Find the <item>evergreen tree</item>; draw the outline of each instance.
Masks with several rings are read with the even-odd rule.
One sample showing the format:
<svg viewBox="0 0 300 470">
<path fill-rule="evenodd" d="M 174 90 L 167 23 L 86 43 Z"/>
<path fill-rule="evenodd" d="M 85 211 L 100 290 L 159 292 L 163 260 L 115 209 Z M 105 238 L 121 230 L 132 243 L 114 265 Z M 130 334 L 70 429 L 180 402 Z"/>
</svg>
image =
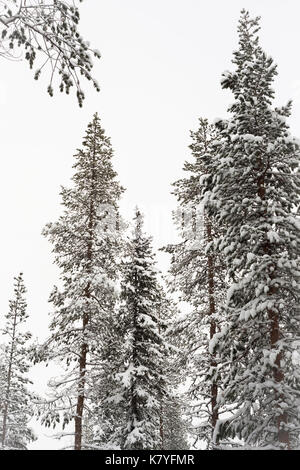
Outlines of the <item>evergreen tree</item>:
<svg viewBox="0 0 300 470">
<path fill-rule="evenodd" d="M 224 229 L 218 238 L 216 245 L 225 260 L 231 284 L 224 309 L 225 325 L 214 344 L 223 361 L 230 363 L 230 373 L 224 383 L 224 390 L 219 403 L 227 402 L 232 408 L 230 416 L 219 421 L 215 434 L 221 437 L 239 437 L 245 445 L 283 449 L 296 448 L 299 444 L 299 364 L 296 359 L 299 340 L 299 223 L 297 217 L 300 184 L 298 170 L 299 162 L 299 143 L 291 137 L 286 119 L 290 114 L 291 103 L 280 109 L 272 107 L 274 92 L 271 86 L 277 71 L 272 59 L 265 54 L 260 45 L 257 33 L 259 29 L 259 18 L 250 18 L 249 13 L 243 10 L 239 23 L 239 48 L 234 54 L 235 72 L 223 74 L 222 87 L 227 88 L 234 94 L 234 102 L 230 107 L 231 119 L 216 123 L 221 133 L 220 141 L 216 146 L 216 157 L 211 163 L 209 171 L 213 176 L 212 186 L 206 207 L 209 212 Z"/>
<path fill-rule="evenodd" d="M 210 448 L 214 431 L 220 412 L 217 401 L 220 378 L 220 362 L 217 354 L 209 348 L 221 324 L 219 308 L 224 294 L 224 268 L 221 258 L 216 253 L 214 247 L 214 241 L 220 229 L 216 224 L 214 218 L 209 216 L 203 209 L 203 199 L 208 189 L 212 176 L 209 172 L 209 167 L 214 156 L 214 146 L 218 139 L 218 133 L 215 127 L 209 124 L 207 120 L 200 118 L 197 132 L 191 132 L 192 142 L 191 146 L 193 162 L 185 162 L 184 169 L 187 173 L 186 177 L 174 183 L 175 193 L 180 207 L 173 216 L 181 239 L 179 243 L 166 247 L 166 251 L 172 254 L 171 263 L 171 278 L 170 285 L 173 292 L 179 291 L 181 295 L 180 299 L 193 307 L 192 311 L 178 321 L 173 328 L 173 333 L 180 337 L 178 345 L 181 351 L 179 357 L 179 367 L 187 373 L 189 385 L 187 392 L 189 403 L 187 412 L 191 419 L 191 432 L 196 434 L 197 439 L 205 440 Z"/>
<path fill-rule="evenodd" d="M 29 422 L 33 414 L 32 401 L 33 397 L 26 386 L 31 383 L 26 374 L 30 367 L 28 359 L 28 352 L 27 343 L 31 336 L 30 332 L 24 332 L 24 326 L 28 317 L 26 310 L 27 304 L 24 296 L 26 292 L 22 272 L 18 277 L 14 278 L 15 282 L 14 287 L 14 297 L 9 303 L 9 312 L 5 315 L 6 323 L 2 331 L 3 339 L 7 338 L 1 349 L 0 370 L 0 434 L 2 449 L 26 449 L 28 443 L 35 439 L 34 433 L 29 426 Z"/>
<path fill-rule="evenodd" d="M 75 450 L 82 449 L 82 425 L 85 403 L 89 396 L 90 388 L 93 382 L 93 355 L 98 355 L 106 340 L 106 333 L 114 308 L 117 295 L 115 285 L 118 274 L 118 259 L 120 248 L 120 224 L 117 204 L 123 190 L 116 179 L 116 173 L 113 169 L 111 160 L 113 155 L 110 139 L 106 136 L 96 113 L 93 120 L 88 126 L 82 149 L 75 154 L 73 185 L 70 189 L 62 188 L 61 195 L 65 211 L 56 223 L 48 224 L 43 233 L 52 241 L 55 262 L 61 270 L 61 289 L 55 287 L 50 298 L 55 310 L 50 327 L 53 333 L 40 352 L 41 356 L 60 359 L 66 367 L 66 373 L 60 380 L 52 381 L 52 389 L 56 392 L 43 417 L 43 421 L 47 426 L 54 425 L 63 418 L 63 426 L 73 418 L 75 422 Z"/>
<path fill-rule="evenodd" d="M 116 397 L 123 412 L 123 422 L 120 430 L 121 444 L 122 449 L 152 449 L 161 448 L 160 423 L 161 405 L 167 393 L 165 370 L 168 353 L 168 347 L 162 335 L 163 322 L 159 318 L 159 310 L 161 302 L 161 292 L 157 277 L 157 272 L 151 247 L 151 239 L 142 232 L 143 220 L 141 214 L 137 209 L 134 220 L 135 227 L 133 237 L 128 243 L 121 286 L 121 295 L 120 322 L 123 332 L 123 363 L 117 377 L 119 384 L 119 389 Z"/>
<path fill-rule="evenodd" d="M 93 397 L 91 401 L 89 419 L 89 426 L 87 430 L 89 437 L 88 441 L 90 448 L 103 449 L 120 449 L 124 444 L 124 437 L 128 432 L 128 393 L 123 383 L 124 374 L 128 368 L 128 358 L 131 354 L 126 340 L 130 332 L 130 324 L 127 316 L 133 315 L 127 309 L 124 299 L 119 306 L 117 314 L 111 318 L 111 322 L 107 331 L 105 344 L 93 367 L 94 384 L 92 388 L 93 392 Z M 158 302 L 154 305 L 157 322 L 156 328 L 160 338 L 160 348 L 162 355 L 161 360 L 164 364 L 164 389 L 160 396 L 157 405 L 158 416 L 155 421 L 157 426 L 156 434 L 157 442 L 155 449 L 188 449 L 186 438 L 186 427 L 182 415 L 182 404 L 177 391 L 178 385 L 176 366 L 174 360 L 175 355 L 171 343 L 169 329 L 176 306 L 166 296 L 162 287 L 157 284 L 157 294 Z M 124 264 L 125 272 L 127 272 L 127 263 Z M 154 395 L 159 393 L 154 389 Z"/>
</svg>

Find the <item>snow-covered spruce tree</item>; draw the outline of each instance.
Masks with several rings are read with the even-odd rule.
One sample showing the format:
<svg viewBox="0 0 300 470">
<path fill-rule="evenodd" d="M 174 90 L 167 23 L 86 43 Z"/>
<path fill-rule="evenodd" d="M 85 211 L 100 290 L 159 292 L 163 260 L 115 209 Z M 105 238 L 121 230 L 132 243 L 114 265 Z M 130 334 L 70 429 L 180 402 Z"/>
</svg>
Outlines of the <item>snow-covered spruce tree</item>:
<svg viewBox="0 0 300 470">
<path fill-rule="evenodd" d="M 75 422 L 75 450 L 80 450 L 82 446 L 82 425 L 85 403 L 88 398 L 92 377 L 91 367 L 94 353 L 98 355 L 105 340 L 106 327 L 113 312 L 116 296 L 115 284 L 118 272 L 117 261 L 119 255 L 121 239 L 118 211 L 118 201 L 123 190 L 117 180 L 112 165 L 113 152 L 109 138 L 107 138 L 96 113 L 93 120 L 88 126 L 82 149 L 75 154 L 73 185 L 70 189 L 62 188 L 61 195 L 65 211 L 56 223 L 48 224 L 43 233 L 52 241 L 55 262 L 61 270 L 61 289 L 55 287 L 50 298 L 55 309 L 50 327 L 52 331 L 52 335 L 41 350 L 41 356 L 60 359 L 66 367 L 66 373 L 61 379 L 52 381 L 52 389 L 56 391 L 52 402 L 43 415 L 43 421 L 47 426 L 53 425 L 63 417 L 63 425 L 67 424 L 73 418 Z"/>
<path fill-rule="evenodd" d="M 218 355 L 209 348 L 210 344 L 221 325 L 221 321 L 218 308 L 224 295 L 224 268 L 220 257 L 216 255 L 214 248 L 214 241 L 220 229 L 216 225 L 213 217 L 209 217 L 203 209 L 202 203 L 203 195 L 207 190 L 211 177 L 208 168 L 214 156 L 214 146 L 218 138 L 218 133 L 215 127 L 209 124 L 207 119 L 200 118 L 198 130 L 190 133 L 193 141 L 190 147 L 192 151 L 193 161 L 185 163 L 184 170 L 188 175 L 174 184 L 175 188 L 174 192 L 180 206 L 173 216 L 181 239 L 179 243 L 166 247 L 166 251 L 172 254 L 170 272 L 171 276 L 170 285 L 173 292 L 180 292 L 180 300 L 186 302 L 193 307 L 191 311 L 174 325 L 173 334 L 179 336 L 179 346 L 182 353 L 178 356 L 180 363 L 180 368 L 187 373 L 189 385 L 187 392 L 189 405 L 187 411 L 191 421 L 191 431 L 197 439 L 204 440 L 210 449 L 213 433 L 220 413 L 217 400 L 220 377 L 220 365 Z"/>
<path fill-rule="evenodd" d="M 88 447 L 98 449 L 120 449 L 123 445 L 128 423 L 128 402 L 125 398 L 129 395 L 124 389 L 124 373 L 128 368 L 128 358 L 132 354 L 128 349 L 127 337 L 130 333 L 130 324 L 127 316 L 133 314 L 126 311 L 126 305 L 123 300 L 115 314 L 112 318 L 105 336 L 106 340 L 101 351 L 101 356 L 94 358 L 92 395 L 89 407 L 89 426 L 85 428 L 88 436 Z M 174 303 L 166 297 L 163 287 L 159 285 L 157 295 L 158 300 L 152 307 L 158 321 L 156 327 L 160 336 L 162 357 L 164 365 L 164 391 L 160 395 L 157 410 L 159 414 L 157 421 L 159 437 L 156 449 L 187 449 L 188 445 L 185 438 L 186 428 L 182 415 L 182 403 L 177 391 L 178 383 L 176 365 L 174 359 L 174 349 L 171 345 L 168 333 L 176 307 Z M 127 262 L 124 266 L 127 273 Z"/>
<path fill-rule="evenodd" d="M 151 246 L 151 239 L 143 233 L 143 218 L 137 209 L 134 220 L 135 226 L 133 236 L 128 242 L 124 262 L 121 286 L 121 297 L 120 322 L 123 332 L 123 363 L 117 376 L 119 383 L 119 390 L 116 398 L 123 411 L 125 419 L 120 430 L 121 448 L 126 449 L 161 449 L 160 422 L 161 404 L 167 392 L 165 370 L 168 353 L 168 347 L 162 335 L 163 322 L 159 318 L 159 311 L 161 300 L 161 292 L 158 280 L 158 275 Z"/>
<path fill-rule="evenodd" d="M 298 168 L 300 154 L 298 141 L 290 136 L 286 117 L 290 115 L 291 104 L 279 109 L 271 107 L 274 96 L 272 84 L 277 71 L 272 59 L 263 52 L 258 40 L 259 18 L 252 19 L 244 9 L 239 22 L 239 48 L 234 54 L 235 71 L 224 73 L 222 85 L 234 94 L 234 102 L 230 107 L 231 119 L 218 122 L 222 137 L 216 148 L 217 155 L 210 169 L 213 179 L 213 188 L 207 198 L 206 208 L 224 229 L 216 245 L 225 260 L 231 282 L 224 311 L 227 323 L 215 343 L 216 349 L 231 366 L 229 375 L 224 383 L 224 391 L 219 403 L 228 402 L 232 408 L 231 416 L 220 421 L 214 436 L 240 438 L 246 446 L 268 447 L 276 449 L 293 449 L 299 445 L 300 418 L 299 365 L 299 323 L 300 319 L 299 302 L 299 222 L 297 218 L 300 184 Z"/>
<path fill-rule="evenodd" d="M 32 335 L 28 332 L 24 331 L 24 326 L 28 317 L 26 310 L 25 289 L 22 272 L 18 277 L 14 278 L 15 282 L 14 287 L 14 297 L 9 303 L 9 312 L 5 315 L 6 321 L 4 328 L 2 331 L 4 342 L 1 349 L 0 380 L 0 436 L 2 449 L 17 449 L 24 450 L 27 448 L 27 444 L 36 439 L 34 433 L 28 424 L 33 414 L 32 400 L 33 396 L 26 386 L 31 383 L 26 375 L 30 367 L 27 344 Z"/>
</svg>

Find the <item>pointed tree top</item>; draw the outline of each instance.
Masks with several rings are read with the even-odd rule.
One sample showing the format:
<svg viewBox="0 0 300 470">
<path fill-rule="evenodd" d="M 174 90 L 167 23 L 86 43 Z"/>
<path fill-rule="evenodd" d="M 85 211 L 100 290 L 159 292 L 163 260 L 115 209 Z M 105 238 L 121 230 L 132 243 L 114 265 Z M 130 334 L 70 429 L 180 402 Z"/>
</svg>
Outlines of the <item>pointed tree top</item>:
<svg viewBox="0 0 300 470">
<path fill-rule="evenodd" d="M 254 37 L 260 29 L 260 21 L 261 17 L 258 16 L 251 18 L 249 11 L 243 9 L 240 16 L 238 26 L 238 31 L 240 40 L 240 44 L 244 44 L 244 45 L 253 41 L 258 42 L 258 37 Z"/>
<path fill-rule="evenodd" d="M 25 293 L 26 290 L 24 285 L 24 281 L 23 274 L 24 273 L 20 272 L 19 275 L 14 277 L 15 285 L 15 289 L 18 290 L 21 288 L 23 288 Z"/>
<path fill-rule="evenodd" d="M 137 238 L 141 237 L 142 233 L 142 229 L 144 225 L 144 216 L 143 214 L 138 207 L 137 205 L 135 208 L 135 215 L 133 219 L 134 223 L 135 223 L 134 232 L 135 237 Z"/>
<path fill-rule="evenodd" d="M 98 112 L 96 111 L 93 116 L 93 120 L 100 120 L 100 118 Z"/>
</svg>

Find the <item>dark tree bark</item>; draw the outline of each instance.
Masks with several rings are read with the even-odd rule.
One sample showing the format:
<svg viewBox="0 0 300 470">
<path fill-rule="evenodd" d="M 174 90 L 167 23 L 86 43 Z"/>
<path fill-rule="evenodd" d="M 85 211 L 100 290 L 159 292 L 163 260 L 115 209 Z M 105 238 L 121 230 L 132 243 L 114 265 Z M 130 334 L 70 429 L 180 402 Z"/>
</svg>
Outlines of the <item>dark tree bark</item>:
<svg viewBox="0 0 300 470">
<path fill-rule="evenodd" d="M 268 316 L 270 323 L 270 341 L 272 349 L 276 348 L 276 346 L 280 338 L 279 316 L 277 312 L 271 309 L 268 309 Z M 278 416 L 277 420 L 278 438 L 279 442 L 285 445 L 289 450 L 290 448 L 289 432 L 281 428 L 286 424 L 287 420 L 286 414 L 283 412 Z M 273 368 L 273 375 L 275 382 L 279 384 L 284 381 L 284 373 L 281 365 L 282 353 L 278 353 L 274 362 L 276 364 Z M 258 179 L 258 194 L 261 200 L 265 200 L 266 195 L 265 186 L 265 171 L 263 171 L 263 164 L 260 160 L 259 167 L 260 175 Z M 266 239 L 263 246 L 263 250 L 266 255 L 271 256 L 272 252 L 272 248 L 268 239 Z M 277 291 L 277 287 L 273 286 L 268 290 L 268 295 L 275 295 Z M 273 266 L 273 270 L 269 272 L 270 279 L 275 279 L 275 266 Z M 280 399 L 280 395 L 278 395 L 278 399 Z"/>
<path fill-rule="evenodd" d="M 75 437 L 74 450 L 82 450 L 82 429 L 85 395 L 86 371 L 88 348 L 87 344 L 83 342 L 79 360 L 79 377 L 78 392 L 75 421 Z M 88 225 L 90 238 L 88 243 L 87 250 L 88 271 L 91 272 L 91 266 L 93 258 L 92 246 L 94 235 L 94 200 L 93 200 L 96 176 L 94 166 L 92 170 L 91 187 L 91 198 L 89 212 L 89 223 Z M 89 323 L 89 315 L 85 314 L 83 318 L 82 325 L 83 336 L 84 338 L 85 331 Z M 90 283 L 87 284 L 85 295 L 86 299 L 90 299 Z M 95 141 L 94 139 L 93 162 L 95 164 L 96 151 L 95 146 Z"/>
<path fill-rule="evenodd" d="M 208 281 L 209 303 L 209 315 L 212 316 L 216 313 L 215 294 L 215 263 L 214 256 L 211 252 L 207 257 L 208 275 Z M 217 404 L 218 387 L 216 382 L 212 380 L 211 389 L 211 417 L 212 433 L 213 435 L 219 416 Z M 213 241 L 212 232 L 212 228 L 211 221 L 205 216 L 205 226 L 207 237 L 209 243 Z M 216 321 L 212 318 L 210 322 L 210 340 L 213 338 L 216 332 Z M 216 368 L 216 362 L 214 353 L 211 356 L 211 364 L 212 368 Z M 218 443 L 218 435 L 217 439 L 216 443 Z"/>
<path fill-rule="evenodd" d="M 7 430 L 7 421 L 9 408 L 10 392 L 11 381 L 12 371 L 13 359 L 15 344 L 16 327 L 17 311 L 17 306 L 16 306 L 13 324 L 13 333 L 11 341 L 11 348 L 10 352 L 8 368 L 7 385 L 5 395 L 5 401 L 3 415 L 2 438 L 2 447 L 6 446 L 5 445 Z"/>
</svg>

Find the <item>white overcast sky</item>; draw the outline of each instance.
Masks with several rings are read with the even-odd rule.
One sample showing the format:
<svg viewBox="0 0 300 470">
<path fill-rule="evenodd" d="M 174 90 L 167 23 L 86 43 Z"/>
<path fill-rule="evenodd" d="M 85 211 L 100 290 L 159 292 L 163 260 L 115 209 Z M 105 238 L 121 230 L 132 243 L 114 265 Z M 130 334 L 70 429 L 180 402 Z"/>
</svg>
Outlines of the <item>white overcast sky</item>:
<svg viewBox="0 0 300 470">
<path fill-rule="evenodd" d="M 227 107 L 233 100 L 231 93 L 221 89 L 220 82 L 222 72 L 231 68 L 232 51 L 237 48 L 237 24 L 240 11 L 244 6 L 253 15 L 261 15 L 261 43 L 267 53 L 276 60 L 279 74 L 274 85 L 277 105 L 284 104 L 290 99 L 294 99 L 293 114 L 289 122 L 293 135 L 300 136 L 300 61 L 299 57 L 300 29 L 300 0 L 85 0 L 81 6 L 81 33 L 102 55 L 101 61 L 95 60 L 94 75 L 102 88 L 99 94 L 85 82 L 86 98 L 82 110 L 78 107 L 75 96 L 57 94 L 51 99 L 45 92 L 47 82 L 43 79 L 35 83 L 26 63 L 7 61 L 1 58 L 0 91 L 0 153 L 1 157 L 0 186 L 1 215 L 0 316 L 6 312 L 12 291 L 12 277 L 23 271 L 28 293 L 28 309 L 32 333 L 42 339 L 47 335 L 49 305 L 47 301 L 53 284 L 57 281 L 58 271 L 52 264 L 51 247 L 48 241 L 41 236 L 41 230 L 47 222 L 56 220 L 61 211 L 59 194 L 60 184 L 67 185 L 72 175 L 73 153 L 80 147 L 85 130 L 94 113 L 98 112 L 115 151 L 114 166 L 118 173 L 120 182 L 127 190 L 123 197 L 121 207 L 125 216 L 131 216 L 133 208 L 137 203 L 145 213 L 147 230 L 154 236 L 154 244 L 157 249 L 175 237 L 171 221 L 171 209 L 175 207 L 174 197 L 170 195 L 171 183 L 181 176 L 183 163 L 189 157 L 190 131 L 197 128 L 198 117 L 215 118 L 225 116 Z M 159 266 L 166 271 L 168 263 L 167 255 L 159 254 Z M 44 368 L 35 368 L 40 383 L 44 383 Z M 44 448 L 54 446 L 43 442 Z"/>
</svg>

